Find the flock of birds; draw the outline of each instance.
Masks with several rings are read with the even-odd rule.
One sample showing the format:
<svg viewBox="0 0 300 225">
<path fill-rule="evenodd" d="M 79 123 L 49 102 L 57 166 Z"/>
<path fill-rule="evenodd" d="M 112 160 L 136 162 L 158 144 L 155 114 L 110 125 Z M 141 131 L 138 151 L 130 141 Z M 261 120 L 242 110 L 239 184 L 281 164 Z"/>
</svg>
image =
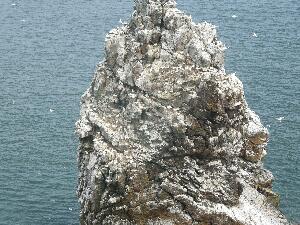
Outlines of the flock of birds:
<svg viewBox="0 0 300 225">
<path fill-rule="evenodd" d="M 253 37 L 257 38 L 258 36 L 255 32 L 252 34 L 252 38 Z M 230 16 L 233 18 L 237 18 L 239 16 L 235 15 Z M 119 22 L 122 24 L 126 24 L 120 19 Z M 16 3 L 13 3 L 10 5 L 15 6 L 16 6 Z M 27 21 L 23 19 L 20 21 L 25 22 Z"/>
<path fill-rule="evenodd" d="M 252 34 L 252 38 L 253 37 L 257 38 L 258 36 L 255 32 Z M 231 17 L 235 19 L 235 18 L 239 17 L 236 15 L 232 15 Z"/>
<path fill-rule="evenodd" d="M 275 119 L 278 120 L 280 122 L 282 122 L 284 119 L 284 117 L 279 117 Z M 257 38 L 258 36 L 255 32 L 252 34 L 252 38 L 253 37 Z M 51 108 L 49 110 L 50 113 L 53 113 L 55 110 Z M 235 19 L 235 18 L 239 18 L 237 17 L 239 16 L 235 15 L 230 16 Z M 119 23 L 120 22 L 122 24 L 124 24 L 124 22 L 120 19 Z M 16 6 L 16 3 L 13 3 L 10 5 L 15 6 Z M 20 21 L 24 22 L 27 21 L 23 19 Z M 14 101 L 13 99 L 12 104 L 15 104 L 15 100 Z"/>
</svg>

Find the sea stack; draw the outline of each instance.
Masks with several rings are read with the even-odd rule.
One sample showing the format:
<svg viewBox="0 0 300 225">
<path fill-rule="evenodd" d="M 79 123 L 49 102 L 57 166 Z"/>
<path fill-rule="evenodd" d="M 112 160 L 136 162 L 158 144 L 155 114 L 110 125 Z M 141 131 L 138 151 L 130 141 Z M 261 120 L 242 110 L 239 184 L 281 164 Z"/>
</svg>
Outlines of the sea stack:
<svg viewBox="0 0 300 225">
<path fill-rule="evenodd" d="M 78 154 L 79 172 L 78 197 L 81 205 L 80 220 L 81 225 L 270 225 L 289 224 L 278 208 L 279 196 L 272 191 L 273 175 L 263 167 L 262 159 L 266 154 L 266 147 L 268 140 L 268 131 L 261 123 L 259 117 L 247 106 L 241 81 L 233 74 L 226 74 L 224 67 L 224 55 L 225 47 L 218 39 L 215 26 L 206 22 L 195 24 L 189 16 L 177 9 L 175 0 L 135 0 L 133 13 L 129 22 L 109 32 L 106 37 L 105 58 L 99 65 L 89 89 L 82 95 L 81 106 L 81 117 L 75 127 L 80 139 Z"/>
</svg>

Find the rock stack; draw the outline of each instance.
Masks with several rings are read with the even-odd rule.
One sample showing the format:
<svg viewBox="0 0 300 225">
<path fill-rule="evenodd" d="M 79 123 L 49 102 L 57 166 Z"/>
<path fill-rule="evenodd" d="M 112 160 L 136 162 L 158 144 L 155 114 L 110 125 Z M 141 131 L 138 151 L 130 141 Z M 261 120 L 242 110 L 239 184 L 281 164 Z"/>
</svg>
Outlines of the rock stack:
<svg viewBox="0 0 300 225">
<path fill-rule="evenodd" d="M 273 175 L 263 167 L 261 159 L 265 156 L 268 132 L 254 112 L 249 109 L 245 100 L 242 82 L 233 74 L 226 74 L 224 67 L 224 54 L 225 46 L 218 40 L 215 26 L 205 22 L 197 24 L 188 16 L 177 9 L 175 0 L 136 0 L 134 11 L 129 22 L 109 32 L 106 38 L 106 59 L 99 64 L 90 87 L 81 98 L 81 118 L 76 124 L 80 142 L 78 157 L 80 171 L 78 189 L 78 195 L 81 206 L 80 223 L 84 225 L 263 225 L 289 224 L 278 210 L 278 196 L 272 190 Z"/>
</svg>

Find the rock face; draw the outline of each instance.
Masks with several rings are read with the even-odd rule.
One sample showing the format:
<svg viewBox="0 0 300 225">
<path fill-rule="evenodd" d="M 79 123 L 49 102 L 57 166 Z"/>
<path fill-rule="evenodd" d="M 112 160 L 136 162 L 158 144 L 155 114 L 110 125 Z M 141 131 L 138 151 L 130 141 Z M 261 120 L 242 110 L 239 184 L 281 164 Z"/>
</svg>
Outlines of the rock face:
<svg viewBox="0 0 300 225">
<path fill-rule="evenodd" d="M 111 31 L 106 37 L 106 58 L 98 67 L 90 88 L 83 95 L 81 105 L 81 118 L 77 123 L 77 132 L 80 138 L 80 144 L 78 157 L 80 170 L 78 192 L 81 209 L 80 221 L 82 225 L 212 225 L 264 225 L 289 224 L 277 209 L 278 197 L 271 189 L 273 177 L 271 173 L 263 168 L 261 160 L 266 153 L 265 149 L 268 139 L 268 130 L 264 128 L 256 114 L 248 108 L 244 95 L 242 83 L 234 74 L 226 74 L 223 64 L 225 46 L 217 39 L 215 27 L 207 22 L 195 24 L 191 18 L 176 8 L 176 3 L 172 0 L 136 0 L 134 13 L 129 23 Z"/>
</svg>

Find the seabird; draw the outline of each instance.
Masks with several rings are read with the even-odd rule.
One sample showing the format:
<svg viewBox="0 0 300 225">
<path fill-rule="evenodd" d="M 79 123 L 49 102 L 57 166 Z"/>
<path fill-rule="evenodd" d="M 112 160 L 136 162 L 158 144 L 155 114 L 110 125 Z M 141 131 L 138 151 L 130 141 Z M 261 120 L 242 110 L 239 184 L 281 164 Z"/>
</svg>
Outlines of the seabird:
<svg viewBox="0 0 300 225">
<path fill-rule="evenodd" d="M 275 118 L 280 122 L 285 118 L 283 117 L 278 117 L 280 118 Z"/>
</svg>

